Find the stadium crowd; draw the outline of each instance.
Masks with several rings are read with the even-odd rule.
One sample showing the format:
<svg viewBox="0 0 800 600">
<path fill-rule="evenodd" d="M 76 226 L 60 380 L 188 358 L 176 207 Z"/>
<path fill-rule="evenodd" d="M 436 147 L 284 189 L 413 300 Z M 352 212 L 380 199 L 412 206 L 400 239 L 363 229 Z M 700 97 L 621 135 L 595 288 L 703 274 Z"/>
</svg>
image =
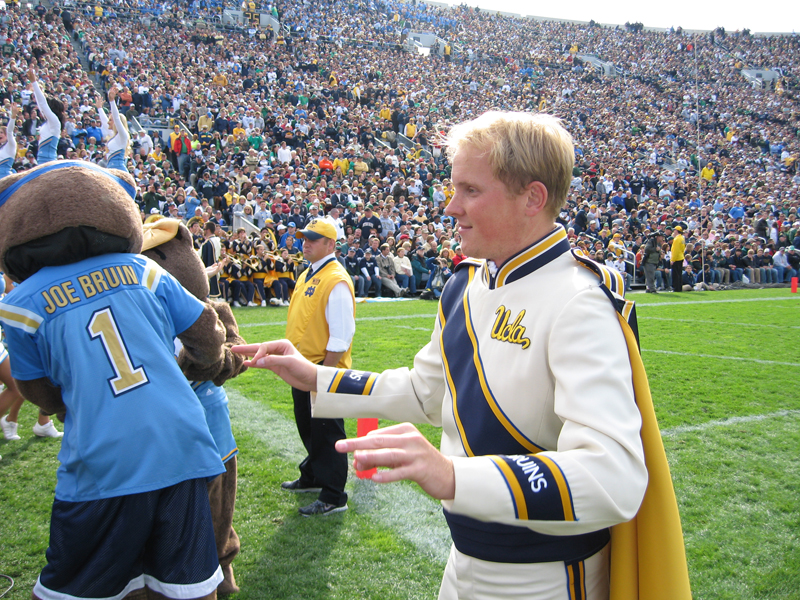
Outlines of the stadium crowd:
<svg viewBox="0 0 800 600">
<path fill-rule="evenodd" d="M 563 119 L 575 140 L 576 158 L 570 197 L 559 218 L 575 247 L 625 273 L 630 283 L 644 281 L 644 261 L 656 264 L 656 286 L 662 289 L 714 288 L 739 282 L 784 284 L 800 271 L 800 243 L 798 149 L 800 130 L 797 61 L 800 39 L 795 35 L 755 36 L 748 33 L 659 31 L 514 18 L 463 6 L 445 9 L 418 2 L 370 0 L 274 3 L 248 7 L 280 19 L 285 28 L 276 33 L 254 27 L 218 28 L 220 0 L 172 1 L 128 0 L 109 5 L 76 3 L 22 10 L 11 5 L 0 17 L 3 59 L 0 95 L 7 116 L 18 105 L 16 170 L 36 165 L 38 115 L 27 72 L 33 64 L 47 90 L 66 106 L 58 155 L 107 164 L 101 111 L 112 85 L 133 132 L 127 167 L 138 182 L 143 219 L 156 214 L 184 219 L 194 232 L 198 248 L 215 235 L 231 259 L 223 260 L 222 285 L 236 304 L 284 304 L 302 263 L 302 245 L 294 233 L 316 218 L 332 218 L 340 234 L 339 255 L 354 280 L 357 294 L 436 297 L 454 266 L 463 259 L 456 226 L 443 210 L 453 193 L 449 163 L 440 146 L 441 135 L 454 123 L 488 110 L 546 110 Z M 412 31 L 434 31 L 441 40 L 428 57 L 402 49 Z M 739 72 L 752 66 L 778 69 L 781 76 L 774 86 L 752 86 Z M 680 236 L 686 246 L 680 285 L 671 280 L 674 240 Z M 232 227 L 236 216 L 252 223 L 260 235 Z M 612 77 L 604 73 L 586 55 L 614 64 Z"/>
</svg>

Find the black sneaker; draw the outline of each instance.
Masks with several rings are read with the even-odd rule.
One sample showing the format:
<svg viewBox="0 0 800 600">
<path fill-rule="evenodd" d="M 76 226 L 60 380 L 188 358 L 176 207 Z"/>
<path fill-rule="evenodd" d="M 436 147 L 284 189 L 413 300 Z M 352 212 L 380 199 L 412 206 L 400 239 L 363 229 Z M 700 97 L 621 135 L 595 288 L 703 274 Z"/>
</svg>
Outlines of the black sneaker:
<svg viewBox="0 0 800 600">
<path fill-rule="evenodd" d="M 307 517 L 315 515 L 326 515 L 345 511 L 349 508 L 346 503 L 340 506 L 325 503 L 319 500 L 315 500 L 312 504 L 298 509 L 301 515 Z"/>
<path fill-rule="evenodd" d="M 322 488 L 302 483 L 300 479 L 292 481 L 284 482 L 281 485 L 281 489 L 292 492 L 299 493 L 317 493 L 321 492 Z"/>
</svg>

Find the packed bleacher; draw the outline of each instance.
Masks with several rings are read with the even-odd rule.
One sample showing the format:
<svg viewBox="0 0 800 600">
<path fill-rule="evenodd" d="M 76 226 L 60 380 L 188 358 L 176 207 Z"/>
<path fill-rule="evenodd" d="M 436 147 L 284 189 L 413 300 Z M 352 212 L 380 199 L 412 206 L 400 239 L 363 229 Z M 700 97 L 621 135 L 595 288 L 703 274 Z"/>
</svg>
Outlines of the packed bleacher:
<svg viewBox="0 0 800 600">
<path fill-rule="evenodd" d="M 1 97 L 7 117 L 14 103 L 23 110 L 16 124 L 17 171 L 36 165 L 39 117 L 27 73 L 32 64 L 47 91 L 66 106 L 59 156 L 106 165 L 108 152 L 99 114 L 113 86 L 132 135 L 127 167 L 137 180 L 143 219 L 155 214 L 183 219 L 192 227 L 199 249 L 210 234 L 224 239 L 223 291 L 234 304 L 284 304 L 302 260 L 302 245 L 294 234 L 314 218 L 330 217 L 340 232 L 339 257 L 353 277 L 357 295 L 436 297 L 455 265 L 463 259 L 456 225 L 443 211 L 454 192 L 441 138 L 453 124 L 491 109 L 547 111 L 564 120 L 575 141 L 576 160 L 568 203 L 559 218 L 575 247 L 625 273 L 631 286 L 644 282 L 643 261 L 653 259 L 654 233 L 665 234 L 657 253 L 657 287 L 671 290 L 670 243 L 679 232 L 687 243 L 684 278 L 689 290 L 746 284 L 784 284 L 800 270 L 799 174 L 797 170 L 800 100 L 797 66 L 799 36 L 754 36 L 749 33 L 658 31 L 517 18 L 462 6 L 450 8 L 391 0 L 249 3 L 242 8 L 280 19 L 277 32 L 252 23 L 224 24 L 221 1 L 161 2 L 128 0 L 107 4 L 73 2 L 25 10 L 10 4 L 0 18 L 4 40 Z M 435 33 L 439 40 L 429 53 L 407 52 L 409 38 L 419 31 Z M 754 85 L 740 74 L 743 69 L 771 69 L 780 75 L 773 84 Z M 614 67 L 606 73 L 596 59 Z"/>
</svg>

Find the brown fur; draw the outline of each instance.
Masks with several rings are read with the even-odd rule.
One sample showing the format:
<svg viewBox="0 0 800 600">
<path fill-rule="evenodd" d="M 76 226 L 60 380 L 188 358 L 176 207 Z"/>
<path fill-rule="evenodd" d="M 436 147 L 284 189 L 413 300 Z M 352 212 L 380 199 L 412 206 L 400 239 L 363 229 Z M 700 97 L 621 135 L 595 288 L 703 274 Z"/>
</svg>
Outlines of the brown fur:
<svg viewBox="0 0 800 600">
<path fill-rule="evenodd" d="M 225 354 L 223 347 L 226 337 L 225 327 L 219 320 L 215 311 L 207 302 L 201 315 L 190 328 L 178 335 L 183 345 L 180 355 L 179 363 L 185 374 L 202 375 L 189 377 L 193 381 L 209 381 L 215 379 L 226 365 Z"/>
<path fill-rule="evenodd" d="M 18 389 L 22 396 L 38 406 L 43 413 L 48 415 L 65 413 L 66 409 L 62 399 L 61 388 L 53 385 L 47 377 L 30 380 L 15 380 Z"/>
<path fill-rule="evenodd" d="M 7 273 L 4 260 L 8 249 L 58 232 L 69 227 L 89 226 L 103 232 L 129 240 L 128 252 L 137 253 L 141 250 L 142 235 L 139 209 L 123 187 L 111 179 L 92 170 L 79 167 L 65 167 L 42 175 L 25 184 L 10 197 L 0 210 L 0 268 Z M 30 172 L 26 171 L 3 178 L 0 182 L 0 193 Z M 112 169 L 113 174 L 135 186 L 133 179 L 128 173 Z"/>
<path fill-rule="evenodd" d="M 226 464 L 226 472 L 208 483 L 208 491 L 219 562 L 223 572 L 224 579 L 217 589 L 220 595 L 236 593 L 240 590 L 235 581 L 231 563 L 240 551 L 240 540 L 232 525 L 232 521 L 235 505 L 237 486 L 237 456 L 234 455 Z"/>
<path fill-rule="evenodd" d="M 238 592 L 240 588 L 236 584 L 231 563 L 240 550 L 239 538 L 232 525 L 237 487 L 237 457 L 233 456 L 226 464 L 226 472 L 207 484 L 218 557 L 224 578 L 217 589 L 220 596 Z M 202 262 L 193 248 L 192 237 L 187 228 L 181 224 L 175 237 L 169 241 L 144 251 L 144 255 L 153 260 L 172 275 L 188 290 L 200 300 L 205 301 L 209 292 L 208 279 Z M 229 306 L 221 302 L 206 302 L 207 310 L 212 309 L 225 331 L 224 343 L 219 344 L 224 356 L 221 368 L 205 368 L 191 361 L 192 353 L 183 338 L 184 348 L 179 355 L 178 362 L 187 377 L 194 381 L 210 381 L 219 386 L 244 371 L 243 357 L 230 351 L 231 346 L 245 342 L 238 332 L 238 325 Z M 212 338 L 205 340 L 205 345 L 217 344 L 218 330 Z"/>
</svg>

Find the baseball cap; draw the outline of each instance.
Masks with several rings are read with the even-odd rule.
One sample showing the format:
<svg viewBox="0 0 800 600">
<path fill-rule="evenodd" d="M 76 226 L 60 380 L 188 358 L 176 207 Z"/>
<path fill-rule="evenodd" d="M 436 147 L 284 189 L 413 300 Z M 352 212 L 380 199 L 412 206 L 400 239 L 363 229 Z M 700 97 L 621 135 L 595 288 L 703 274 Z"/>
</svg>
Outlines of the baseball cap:
<svg viewBox="0 0 800 600">
<path fill-rule="evenodd" d="M 297 232 L 297 238 L 305 238 L 309 240 L 314 241 L 324 237 L 334 240 L 338 239 L 335 227 L 329 222 L 323 219 L 313 219 L 306 227 L 306 228 Z"/>
<path fill-rule="evenodd" d="M 674 227 L 675 230 L 681 232 L 683 231 L 683 228 L 679 225 Z"/>
</svg>

